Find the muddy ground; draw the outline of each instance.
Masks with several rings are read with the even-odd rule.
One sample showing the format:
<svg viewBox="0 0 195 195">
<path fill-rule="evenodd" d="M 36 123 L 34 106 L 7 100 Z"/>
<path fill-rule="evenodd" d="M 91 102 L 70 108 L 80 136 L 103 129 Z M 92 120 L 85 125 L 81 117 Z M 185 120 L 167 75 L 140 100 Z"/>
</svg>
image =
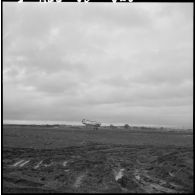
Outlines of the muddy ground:
<svg viewBox="0 0 195 195">
<path fill-rule="evenodd" d="M 117 140 L 118 131 L 112 131 L 110 135 L 110 141 L 108 136 L 105 142 L 104 139 L 108 132 L 98 132 L 90 133 L 85 132 L 85 137 L 75 131 L 68 134 L 56 131 L 54 134 L 64 136 L 65 146 L 61 142 L 57 148 L 57 141 L 53 135 L 53 131 L 48 130 L 41 131 L 30 131 L 31 130 L 22 131 L 15 128 L 11 129 L 3 129 L 3 183 L 2 187 L 4 193 L 48 193 L 55 192 L 59 193 L 70 192 L 95 193 L 176 193 L 193 193 L 193 149 L 190 135 L 184 136 L 179 137 L 167 134 L 160 135 L 167 137 L 168 141 L 159 139 L 158 135 L 149 134 L 147 139 L 142 138 L 147 135 L 133 134 L 126 131 L 119 132 L 125 135 L 123 144 L 112 140 Z M 129 138 L 138 135 L 139 141 L 135 143 Z M 48 136 L 42 137 L 42 143 L 38 138 L 41 133 Z M 13 139 L 17 143 L 15 147 L 13 145 Z M 101 142 L 100 135 L 105 135 Z M 172 142 L 169 143 L 171 136 L 173 136 Z M 27 139 L 30 134 L 29 131 L 33 136 Z M 155 136 L 157 140 L 151 142 Z M 183 142 L 179 142 L 183 138 Z M 75 144 L 71 140 L 75 140 Z M 119 135 L 119 140 L 122 139 Z"/>
</svg>

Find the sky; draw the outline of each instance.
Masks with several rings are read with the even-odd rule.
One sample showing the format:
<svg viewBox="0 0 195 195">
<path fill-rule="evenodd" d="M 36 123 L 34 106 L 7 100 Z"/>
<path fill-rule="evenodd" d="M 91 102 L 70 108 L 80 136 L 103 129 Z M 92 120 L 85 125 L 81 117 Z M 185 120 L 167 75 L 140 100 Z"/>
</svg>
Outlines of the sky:
<svg viewBox="0 0 195 195">
<path fill-rule="evenodd" d="M 3 2 L 3 121 L 27 121 L 52 121 L 72 123 L 80 123 L 83 118 L 94 120 L 107 124 L 120 124 L 174 126 L 185 128 L 192 128 L 193 124 L 193 3 L 88 3 L 7 3 Z"/>
</svg>

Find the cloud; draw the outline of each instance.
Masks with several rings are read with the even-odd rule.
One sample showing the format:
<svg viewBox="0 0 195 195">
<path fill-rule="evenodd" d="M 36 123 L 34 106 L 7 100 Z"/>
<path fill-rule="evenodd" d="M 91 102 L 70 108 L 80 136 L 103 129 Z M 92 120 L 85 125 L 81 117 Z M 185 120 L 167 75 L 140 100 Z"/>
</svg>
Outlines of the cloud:
<svg viewBox="0 0 195 195">
<path fill-rule="evenodd" d="M 126 123 L 131 120 L 138 124 L 167 124 L 191 127 L 192 123 L 193 88 L 192 84 L 193 44 L 193 3 L 162 3 L 121 4 L 82 4 L 64 3 L 64 5 L 32 3 L 27 4 L 3 3 L 3 24 L 3 94 L 4 120 L 37 120 L 80 121 L 83 117 L 92 118 L 106 122 Z"/>
</svg>

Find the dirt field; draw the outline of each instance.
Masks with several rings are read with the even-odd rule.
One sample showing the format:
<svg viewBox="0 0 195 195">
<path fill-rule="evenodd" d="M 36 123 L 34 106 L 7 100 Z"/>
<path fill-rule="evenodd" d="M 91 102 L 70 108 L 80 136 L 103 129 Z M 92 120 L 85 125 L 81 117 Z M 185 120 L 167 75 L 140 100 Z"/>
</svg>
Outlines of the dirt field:
<svg viewBox="0 0 195 195">
<path fill-rule="evenodd" d="M 3 192 L 16 193 L 44 193 L 57 192 L 61 193 L 65 192 L 106 193 L 121 193 L 125 192 L 130 193 L 193 193 L 193 133 L 175 132 L 132 131 L 123 129 L 100 129 L 96 131 L 77 127 L 62 127 L 58 128 L 54 127 L 10 126 L 3 126 Z"/>
</svg>

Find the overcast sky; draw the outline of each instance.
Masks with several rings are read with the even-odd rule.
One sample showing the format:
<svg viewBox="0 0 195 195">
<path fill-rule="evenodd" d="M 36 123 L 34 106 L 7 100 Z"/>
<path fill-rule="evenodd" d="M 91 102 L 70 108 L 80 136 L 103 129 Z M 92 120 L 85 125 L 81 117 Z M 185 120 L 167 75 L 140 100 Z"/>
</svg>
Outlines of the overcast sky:
<svg viewBox="0 0 195 195">
<path fill-rule="evenodd" d="M 126 3 L 122 4 L 104 3 L 25 3 L 21 4 L 15 3 L 3 3 L 3 119 L 14 121 L 66 121 L 70 123 L 79 122 L 84 118 L 95 120 L 105 123 L 114 124 L 121 123 L 155 125 L 168 125 L 188 128 L 192 128 L 193 118 L 193 3 Z"/>
</svg>

